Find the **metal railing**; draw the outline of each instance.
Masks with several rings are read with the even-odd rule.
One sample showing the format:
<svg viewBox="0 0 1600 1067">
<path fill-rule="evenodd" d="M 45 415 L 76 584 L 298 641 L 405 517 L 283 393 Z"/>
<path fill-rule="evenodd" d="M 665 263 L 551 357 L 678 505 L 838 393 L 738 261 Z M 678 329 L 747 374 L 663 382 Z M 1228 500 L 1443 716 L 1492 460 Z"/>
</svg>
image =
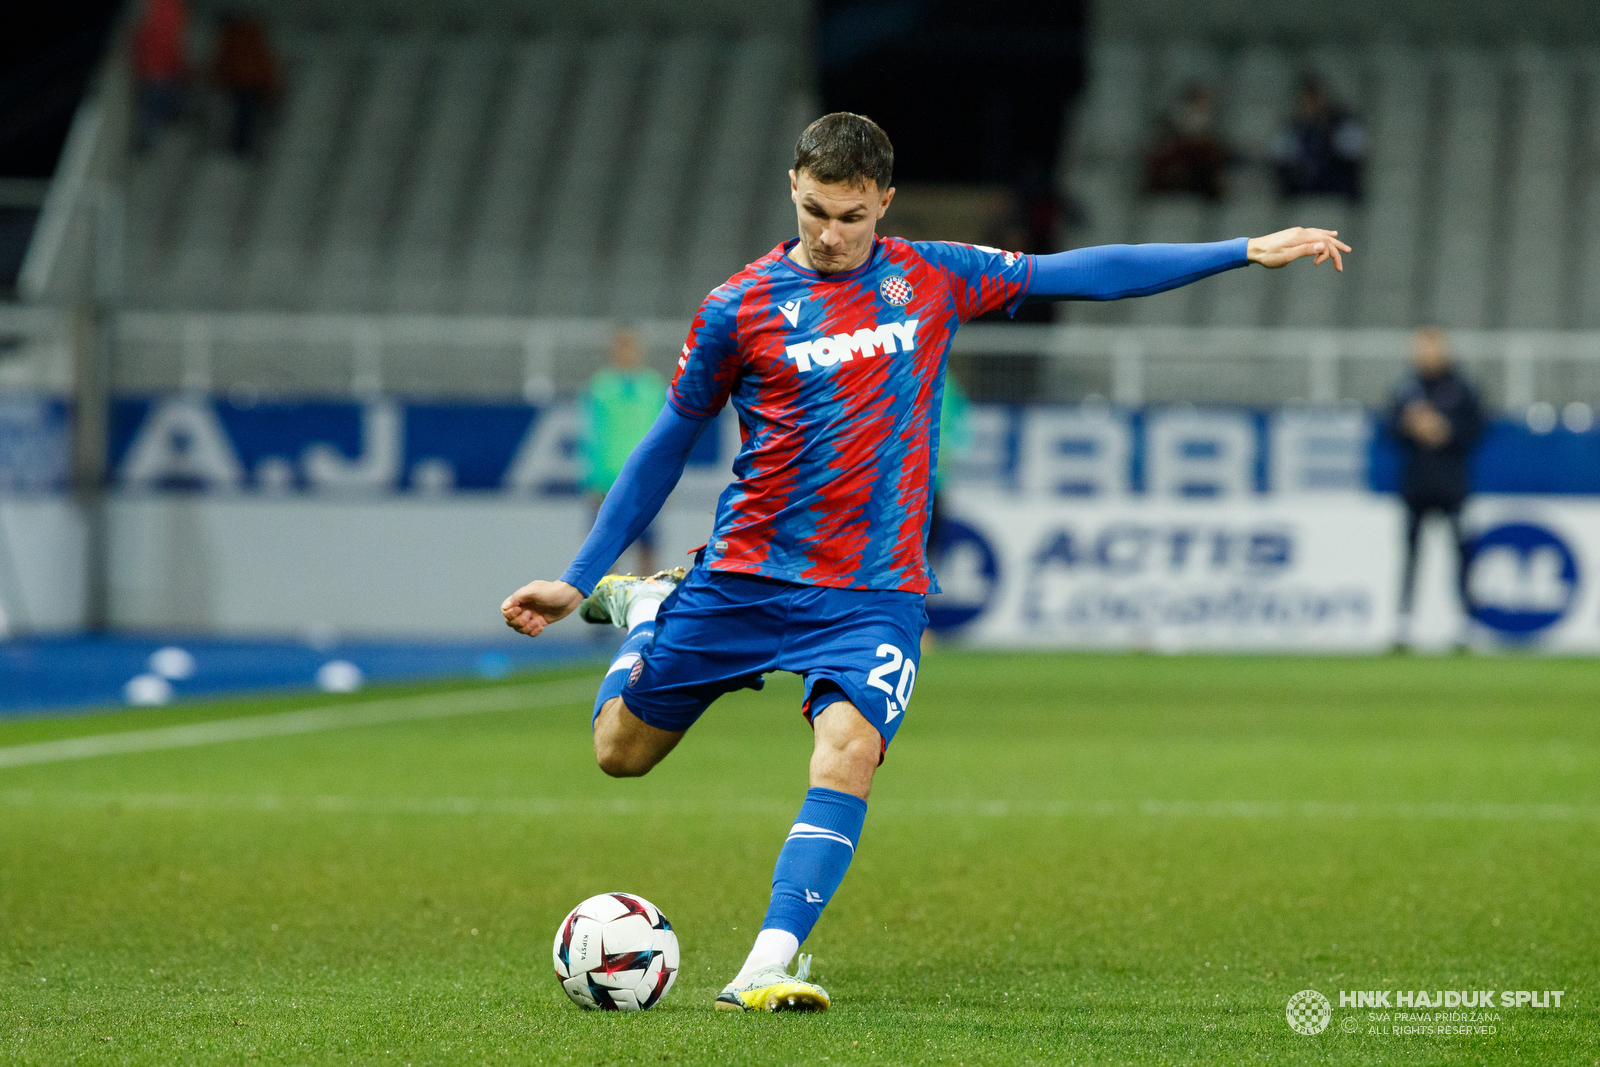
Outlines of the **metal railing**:
<svg viewBox="0 0 1600 1067">
<path fill-rule="evenodd" d="M 575 392 L 605 360 L 615 326 L 607 320 L 421 315 L 123 312 L 114 320 L 114 387 L 124 393 L 181 390 L 268 395 L 372 395 L 385 392 L 425 396 L 545 398 Z M 1013 394 L 1005 398 L 1068 402 L 1103 398 L 1116 403 L 1381 403 L 1406 364 L 1412 339 L 1409 331 L 1102 327 L 1080 325 L 972 324 L 959 331 L 954 348 L 956 367 L 976 395 Z M 1461 331 L 1450 334 L 1455 355 L 1494 406 L 1519 411 L 1542 403 L 1600 405 L 1600 333 Z M 650 362 L 670 374 L 686 334 L 685 320 L 634 322 Z"/>
<path fill-rule="evenodd" d="M 75 341 L 71 315 L 60 308 L 0 304 L 0 391 L 67 394 L 73 387 Z"/>
<path fill-rule="evenodd" d="M 535 402 L 577 392 L 606 358 L 616 324 L 606 320 L 424 315 L 348 315 L 158 312 L 115 313 L 110 320 L 114 393 L 197 391 L 239 396 L 370 396 L 383 393 L 465 399 L 520 398 Z M 1246 404 L 1382 404 L 1406 365 L 1412 339 L 1408 331 L 1164 328 L 979 323 L 964 327 L 956 337 L 952 364 L 975 398 L 1066 402 Z M 1546 417 L 1546 410 L 1580 404 L 1600 409 L 1600 332 L 1459 331 L 1450 336 L 1458 360 L 1494 407 Z M 82 342 L 71 314 L 57 308 L 0 305 L 0 390 L 63 393 L 72 391 L 74 345 Z M 635 322 L 650 363 L 670 375 L 687 331 L 683 319 Z"/>
</svg>

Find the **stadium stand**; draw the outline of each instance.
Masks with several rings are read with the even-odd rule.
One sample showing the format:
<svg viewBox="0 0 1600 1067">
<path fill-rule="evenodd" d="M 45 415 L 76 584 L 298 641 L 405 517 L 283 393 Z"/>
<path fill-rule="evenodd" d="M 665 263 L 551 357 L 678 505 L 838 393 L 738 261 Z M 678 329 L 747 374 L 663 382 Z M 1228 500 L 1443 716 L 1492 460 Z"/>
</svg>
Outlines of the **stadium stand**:
<svg viewBox="0 0 1600 1067">
<path fill-rule="evenodd" d="M 1277 326 L 1402 328 L 1429 321 L 1456 328 L 1570 329 L 1600 326 L 1600 260 L 1575 233 L 1595 233 L 1600 225 L 1600 187 L 1593 177 L 1600 154 L 1600 63 L 1587 48 L 1420 47 L 1387 42 L 1298 53 L 1268 42 L 1218 48 L 1201 42 L 1108 38 L 1094 44 L 1089 85 L 1066 154 L 1066 184 L 1083 220 L 1068 233 L 1074 245 L 1120 240 L 1184 240 L 1262 231 L 1302 218 L 1337 230 L 1374 251 L 1347 280 L 1312 271 L 1287 271 L 1280 277 L 1244 272 L 1219 278 L 1201 298 L 1184 290 L 1125 307 L 1072 306 L 1068 321 L 1149 325 Z M 1295 77 L 1313 71 L 1362 119 L 1370 138 L 1362 202 L 1338 199 L 1280 200 L 1271 186 L 1269 160 L 1272 141 L 1290 109 Z M 1178 195 L 1139 196 L 1139 161 L 1157 117 L 1191 79 L 1210 83 L 1222 98 L 1222 134 L 1237 156 L 1224 202 L 1214 206 Z"/>
<path fill-rule="evenodd" d="M 674 21 L 668 5 L 638 0 L 639 18 L 555 17 L 553 4 L 530 0 L 539 12 L 461 5 L 453 17 L 404 17 L 410 0 L 381 0 L 328 20 L 303 3 L 262 7 L 284 70 L 284 92 L 259 155 L 243 160 L 225 150 L 218 117 L 200 106 L 128 168 L 110 384 L 118 392 L 205 388 L 238 395 L 419 395 L 545 398 L 574 391 L 604 353 L 609 321 L 637 321 L 652 365 L 670 370 L 687 316 L 707 289 L 793 231 L 793 209 L 781 188 L 795 131 L 816 114 L 821 84 L 799 14 L 787 22 L 716 0 L 694 22 Z M 1056 306 L 1063 334 L 980 326 L 964 332 L 957 353 L 990 361 L 995 398 L 1226 403 L 1382 401 L 1404 355 L 1406 329 L 1435 319 L 1459 331 L 1462 355 L 1496 404 L 1600 402 L 1600 368 L 1575 330 L 1600 329 L 1600 180 L 1600 55 L 1580 32 L 1514 45 L 1487 31 L 1386 33 L 1378 23 L 1308 51 L 1292 43 L 1312 36 L 1277 16 L 1234 26 L 1216 10 L 1176 26 L 1148 6 L 1098 11 L 1086 88 L 1062 141 L 1060 187 L 1071 198 L 1057 245 L 1217 239 L 1305 221 L 1338 227 L 1359 249 L 1344 277 L 1325 270 L 1239 271 L 1144 301 Z M 1273 157 L 1301 74 L 1311 71 L 1363 121 L 1367 137 L 1364 199 L 1279 199 Z M 1234 158 L 1222 198 L 1140 194 L 1154 124 L 1192 80 L 1214 89 L 1218 131 Z M 33 280 L 74 277 L 97 200 L 92 170 L 52 186 L 66 210 L 38 244 Z M 71 373 L 44 332 L 8 365 L 11 381 L 52 381 Z"/>
<path fill-rule="evenodd" d="M 773 165 L 786 161 L 793 127 L 811 111 L 798 51 L 782 37 L 552 33 L 530 39 L 351 30 L 281 32 L 288 94 L 262 159 L 249 163 L 222 152 L 197 125 L 171 130 L 132 170 L 128 211 L 129 304 L 136 308 L 649 316 L 682 314 L 735 263 L 751 258 L 789 230 L 787 203 L 761 194 Z M 1093 47 L 1089 85 L 1064 154 L 1065 185 L 1079 211 L 1064 243 L 1204 239 L 1265 230 L 1304 217 L 1383 246 L 1346 280 L 1317 271 L 1247 272 L 1131 305 L 1073 306 L 1063 316 L 1088 325 L 1404 328 L 1427 320 L 1458 328 L 1570 329 L 1600 326 L 1600 256 L 1570 234 L 1600 227 L 1600 185 L 1594 181 L 1600 60 L 1584 48 L 1425 48 L 1388 42 L 1300 53 L 1277 44 L 1102 38 Z M 1369 138 L 1364 201 L 1278 199 L 1269 159 L 1300 71 L 1314 71 L 1363 119 Z M 1139 193 L 1140 161 L 1156 117 L 1191 80 L 1217 89 L 1222 133 L 1236 158 L 1222 202 Z"/>
<path fill-rule="evenodd" d="M 798 116 L 812 114 L 796 45 L 777 37 L 647 36 L 630 30 L 591 36 L 564 32 L 508 43 L 484 36 L 346 30 L 281 34 L 289 85 L 281 116 L 260 162 L 242 161 L 210 143 L 200 123 L 173 129 L 133 165 L 128 203 L 131 307 L 156 309 L 533 314 L 552 317 L 683 314 L 736 264 L 755 258 L 790 227 L 775 232 L 765 190 L 774 161 L 787 161 Z M 685 269 L 666 271 L 667 253 L 687 249 Z"/>
</svg>

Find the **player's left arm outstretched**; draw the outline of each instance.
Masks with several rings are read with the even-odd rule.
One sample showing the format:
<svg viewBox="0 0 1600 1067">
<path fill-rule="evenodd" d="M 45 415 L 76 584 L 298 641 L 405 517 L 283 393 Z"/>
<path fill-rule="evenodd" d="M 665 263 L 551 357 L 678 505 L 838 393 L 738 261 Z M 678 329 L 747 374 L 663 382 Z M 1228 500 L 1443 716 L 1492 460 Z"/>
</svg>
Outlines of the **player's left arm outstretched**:
<svg viewBox="0 0 1600 1067">
<path fill-rule="evenodd" d="M 1114 245 L 1094 246 L 1034 257 L 1025 296 L 1048 299 L 1111 300 L 1150 295 L 1182 286 L 1220 272 L 1256 263 L 1274 270 L 1309 255 L 1315 265 L 1331 260 L 1338 271 L 1343 271 L 1342 256 L 1352 248 L 1338 239 L 1337 231 L 1308 227 L 1293 227 L 1263 236 L 1208 243 Z"/>
</svg>

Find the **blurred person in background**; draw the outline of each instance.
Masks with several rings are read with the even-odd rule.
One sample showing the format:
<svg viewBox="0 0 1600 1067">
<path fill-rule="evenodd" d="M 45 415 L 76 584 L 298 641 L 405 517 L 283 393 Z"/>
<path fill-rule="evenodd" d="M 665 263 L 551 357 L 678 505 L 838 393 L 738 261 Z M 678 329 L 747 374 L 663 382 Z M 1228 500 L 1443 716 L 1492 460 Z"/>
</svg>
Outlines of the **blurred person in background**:
<svg viewBox="0 0 1600 1067">
<path fill-rule="evenodd" d="M 233 12 L 222 16 L 217 45 L 212 64 L 212 75 L 217 85 L 227 97 L 229 106 L 228 149 L 237 156 L 246 157 L 253 155 L 259 143 L 261 127 L 279 90 L 279 67 L 265 31 L 259 21 L 249 15 Z"/>
<path fill-rule="evenodd" d="M 928 557 L 936 563 L 945 548 L 944 508 L 944 491 L 951 466 L 965 457 L 970 449 L 971 437 L 969 423 L 970 401 L 954 372 L 947 369 L 939 421 L 939 445 L 934 475 L 934 485 L 927 539 Z"/>
<path fill-rule="evenodd" d="M 1301 77 L 1297 97 L 1289 124 L 1277 134 L 1273 150 L 1280 194 L 1286 198 L 1313 195 L 1341 195 L 1356 203 L 1361 199 L 1363 166 L 1367 150 L 1367 136 L 1364 126 L 1347 109 L 1332 98 L 1320 78 L 1308 73 Z"/>
<path fill-rule="evenodd" d="M 1417 560 L 1422 522 L 1434 512 L 1447 519 L 1456 551 L 1456 590 L 1466 614 L 1463 541 L 1459 516 L 1470 491 L 1469 465 L 1473 449 L 1485 426 L 1479 396 L 1453 365 L 1444 331 L 1429 326 L 1414 334 L 1412 358 L 1413 370 L 1397 387 L 1390 406 L 1387 427 L 1402 448 L 1401 496 L 1408 510 L 1396 648 L 1409 645 Z"/>
<path fill-rule="evenodd" d="M 132 62 L 136 91 L 135 151 L 144 152 L 151 147 L 162 128 L 176 121 L 181 115 L 185 104 L 188 72 L 186 53 L 189 14 L 184 0 L 147 0 L 133 37 Z"/>
<path fill-rule="evenodd" d="M 1181 103 L 1162 116 L 1153 142 L 1145 158 L 1143 191 L 1147 194 L 1180 193 L 1198 194 L 1212 201 L 1220 200 L 1226 189 L 1226 170 L 1231 154 L 1216 128 L 1215 94 L 1208 85 L 1192 81 L 1185 87 Z"/>
<path fill-rule="evenodd" d="M 580 461 L 582 488 L 591 498 L 595 514 L 618 477 L 626 460 L 647 434 L 666 404 L 666 382 L 661 374 L 643 364 L 642 346 L 635 331 L 621 328 L 613 336 L 609 366 L 597 372 L 586 386 L 581 405 Z M 654 524 L 638 536 L 639 572 L 647 575 L 656 572 Z"/>
<path fill-rule="evenodd" d="M 937 573 L 947 546 L 945 491 L 950 468 L 968 454 L 971 444 L 969 420 L 971 402 L 952 369 L 947 368 L 939 422 L 939 444 L 934 473 L 934 483 L 927 536 L 927 555 L 930 565 Z M 937 642 L 931 626 L 923 632 L 921 644 L 925 652 Z"/>
</svg>

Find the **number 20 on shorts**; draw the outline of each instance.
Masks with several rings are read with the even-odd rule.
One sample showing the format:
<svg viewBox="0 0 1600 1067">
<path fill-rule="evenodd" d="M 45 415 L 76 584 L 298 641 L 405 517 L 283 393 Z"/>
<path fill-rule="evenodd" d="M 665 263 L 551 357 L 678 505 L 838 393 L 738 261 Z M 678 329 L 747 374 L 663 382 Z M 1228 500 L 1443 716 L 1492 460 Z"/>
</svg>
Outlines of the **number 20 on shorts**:
<svg viewBox="0 0 1600 1067">
<path fill-rule="evenodd" d="M 876 656 L 889 660 L 868 672 L 867 684 L 893 696 L 900 707 L 890 706 L 890 718 L 906 707 L 914 689 L 916 674 L 916 664 L 897 647 L 887 642 L 878 646 Z M 891 683 L 890 677 L 899 671 L 898 683 Z"/>
</svg>

